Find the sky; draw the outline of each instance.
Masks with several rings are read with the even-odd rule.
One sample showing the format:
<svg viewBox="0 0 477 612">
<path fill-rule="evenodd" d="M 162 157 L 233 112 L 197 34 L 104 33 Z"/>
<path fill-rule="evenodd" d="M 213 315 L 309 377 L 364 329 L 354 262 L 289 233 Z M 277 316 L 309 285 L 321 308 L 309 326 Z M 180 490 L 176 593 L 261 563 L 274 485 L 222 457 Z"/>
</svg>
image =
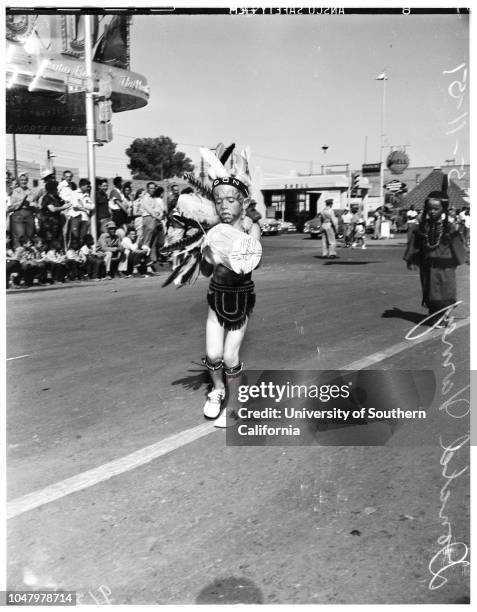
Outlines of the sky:
<svg viewBox="0 0 477 612">
<path fill-rule="evenodd" d="M 412 166 L 440 166 L 448 159 L 469 163 L 468 117 L 452 123 L 469 109 L 468 86 L 458 109 L 456 80 L 463 80 L 465 67 L 449 73 L 463 64 L 468 67 L 468 16 L 459 15 L 264 15 L 134 16 L 131 33 L 131 69 L 147 77 L 152 93 L 147 107 L 113 115 L 114 142 L 97 149 L 97 175 L 129 177 L 125 150 L 135 137 L 169 136 L 198 165 L 198 147 L 235 142 L 240 147 L 250 145 L 253 163 L 266 174 L 319 171 L 321 164 L 350 164 L 352 168 L 379 161 L 384 83 L 375 78 L 386 69 L 384 139 L 386 146 L 407 145 Z M 18 159 L 43 160 L 45 149 L 53 150 L 58 165 L 80 168 L 80 175 L 86 174 L 86 139 L 81 137 L 18 135 L 17 142 Z M 7 156 L 12 156 L 11 135 L 7 139 Z M 463 128 L 453 134 L 446 133 L 464 123 Z"/>
</svg>

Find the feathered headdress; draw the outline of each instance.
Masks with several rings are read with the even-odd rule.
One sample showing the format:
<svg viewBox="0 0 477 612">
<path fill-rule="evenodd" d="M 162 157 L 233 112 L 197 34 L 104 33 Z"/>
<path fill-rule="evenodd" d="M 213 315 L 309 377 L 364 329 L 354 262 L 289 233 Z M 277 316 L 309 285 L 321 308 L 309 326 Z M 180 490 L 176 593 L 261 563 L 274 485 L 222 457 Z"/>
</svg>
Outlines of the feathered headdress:
<svg viewBox="0 0 477 612">
<path fill-rule="evenodd" d="M 227 149 L 220 142 L 214 152 L 206 148 L 199 148 L 203 159 L 209 164 L 208 174 L 212 182 L 212 190 L 219 185 L 230 185 L 235 187 L 247 198 L 249 195 L 249 190 L 251 181 L 249 163 L 251 152 L 248 146 L 238 154 L 234 152 L 235 144 L 230 145 Z"/>
<path fill-rule="evenodd" d="M 245 197 L 249 197 L 250 175 L 249 161 L 250 157 L 250 150 L 248 146 L 239 154 L 234 152 L 235 142 L 227 147 L 220 142 L 214 151 L 206 148 L 200 148 L 200 152 L 204 160 L 208 165 L 208 175 L 212 182 L 211 187 L 189 173 L 183 176 L 197 192 L 189 195 L 183 194 L 179 197 L 176 208 L 170 218 L 172 229 L 161 252 L 172 257 L 172 273 L 161 286 L 166 286 L 173 282 L 179 288 L 197 278 L 201 259 L 202 247 L 207 229 L 217 224 L 219 220 L 212 199 L 212 192 L 215 187 L 221 184 L 235 186 Z"/>
</svg>

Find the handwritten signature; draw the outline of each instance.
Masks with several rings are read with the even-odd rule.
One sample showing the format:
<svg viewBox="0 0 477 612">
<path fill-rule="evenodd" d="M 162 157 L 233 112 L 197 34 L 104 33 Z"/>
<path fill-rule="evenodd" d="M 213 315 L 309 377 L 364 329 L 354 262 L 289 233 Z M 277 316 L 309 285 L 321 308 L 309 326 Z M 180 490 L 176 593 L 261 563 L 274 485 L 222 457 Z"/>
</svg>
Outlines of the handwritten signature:
<svg viewBox="0 0 477 612">
<path fill-rule="evenodd" d="M 442 437 L 439 438 L 440 447 L 443 451 L 440 460 L 442 468 L 442 476 L 446 480 L 440 491 L 440 502 L 439 519 L 445 532 L 437 538 L 437 544 L 442 547 L 435 554 L 429 562 L 428 568 L 432 576 L 428 585 L 429 590 L 437 590 L 449 581 L 445 574 L 450 568 L 459 566 L 465 568 L 471 564 L 467 559 L 469 552 L 468 546 L 463 542 L 453 540 L 453 527 L 445 510 L 451 494 L 450 486 L 453 481 L 469 470 L 468 464 L 459 470 L 454 469 L 449 475 L 448 470 L 449 464 L 456 454 L 470 440 L 470 436 L 467 432 L 449 444 L 443 444 Z M 442 339 L 445 348 L 442 354 L 443 359 L 442 364 L 443 368 L 448 370 L 442 381 L 441 392 L 443 397 L 448 396 L 454 386 L 453 378 L 456 371 L 455 365 L 452 360 L 454 344 L 448 339 L 456 328 L 452 312 L 462 301 L 458 301 L 453 304 L 438 311 L 422 320 L 407 333 L 405 337 L 409 340 L 415 340 L 424 336 L 437 327 L 446 319 L 447 325 L 443 330 Z M 470 400 L 463 396 L 471 385 L 467 385 L 445 399 L 439 407 L 439 411 L 444 411 L 449 417 L 458 419 L 466 417 L 470 411 Z M 432 319 L 440 315 L 429 327 L 416 334 L 417 330 Z"/>
<path fill-rule="evenodd" d="M 443 450 L 440 461 L 440 465 L 443 466 L 442 476 L 447 480 L 440 491 L 440 495 L 441 507 L 439 511 L 439 517 L 441 524 L 447 531 L 437 539 L 437 544 L 443 546 L 430 560 L 428 568 L 432 575 L 431 579 L 428 586 L 429 590 L 435 590 L 446 584 L 448 580 L 443 574 L 452 567 L 457 566 L 467 567 L 471 563 L 466 560 L 469 552 L 468 546 L 463 542 L 453 541 L 453 530 L 448 515 L 444 514 L 445 507 L 449 499 L 451 492 L 449 488 L 451 482 L 463 474 L 468 471 L 469 465 L 459 470 L 455 470 L 450 474 L 447 473 L 447 467 L 457 451 L 463 447 L 470 439 L 470 435 L 466 434 L 459 437 L 448 445 L 442 445 L 442 438 L 440 438 L 440 445 Z"/>
</svg>

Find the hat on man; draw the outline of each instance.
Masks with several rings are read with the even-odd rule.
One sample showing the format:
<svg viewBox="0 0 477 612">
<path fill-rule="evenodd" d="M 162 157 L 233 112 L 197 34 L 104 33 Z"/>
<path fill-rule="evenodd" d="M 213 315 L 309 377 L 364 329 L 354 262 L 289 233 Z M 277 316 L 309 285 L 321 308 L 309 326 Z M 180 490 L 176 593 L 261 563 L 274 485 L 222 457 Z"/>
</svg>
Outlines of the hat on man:
<svg viewBox="0 0 477 612">
<path fill-rule="evenodd" d="M 334 201 L 333 199 L 326 199 L 325 202 L 326 205 L 330 205 L 330 204 L 332 205 Z"/>
<path fill-rule="evenodd" d="M 46 169 L 41 172 L 41 179 L 45 180 L 46 179 L 49 177 L 54 176 L 54 171 L 53 171 L 50 169 Z"/>
<path fill-rule="evenodd" d="M 105 226 L 106 229 L 110 229 L 111 228 L 116 229 L 116 224 L 112 221 L 110 221 L 106 223 Z"/>
</svg>

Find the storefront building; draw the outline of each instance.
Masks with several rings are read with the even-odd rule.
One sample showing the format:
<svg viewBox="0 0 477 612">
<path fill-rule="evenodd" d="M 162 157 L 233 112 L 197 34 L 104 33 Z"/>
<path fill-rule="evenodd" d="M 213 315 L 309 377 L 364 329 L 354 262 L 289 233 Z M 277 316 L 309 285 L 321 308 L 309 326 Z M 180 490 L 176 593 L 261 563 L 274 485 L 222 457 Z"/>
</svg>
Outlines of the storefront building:
<svg viewBox="0 0 477 612">
<path fill-rule="evenodd" d="M 333 199 L 333 209 L 343 209 L 347 206 L 349 185 L 349 177 L 345 174 L 324 174 L 320 175 L 287 175 L 270 178 L 263 178 L 260 189 L 262 194 L 268 217 L 274 217 L 281 220 L 299 223 L 313 217 L 324 208 L 326 199 Z"/>
</svg>

